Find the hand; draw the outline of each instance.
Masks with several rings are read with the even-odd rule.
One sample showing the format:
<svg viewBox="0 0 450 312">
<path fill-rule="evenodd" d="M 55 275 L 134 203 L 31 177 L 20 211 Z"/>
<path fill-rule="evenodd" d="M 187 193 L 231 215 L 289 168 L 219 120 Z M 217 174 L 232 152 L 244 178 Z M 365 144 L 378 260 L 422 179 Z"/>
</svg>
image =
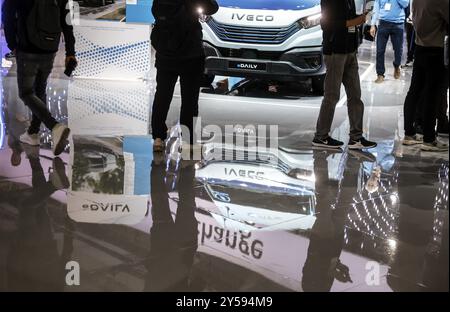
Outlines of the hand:
<svg viewBox="0 0 450 312">
<path fill-rule="evenodd" d="M 369 13 L 365 12 L 364 13 L 356 18 L 356 24 L 357 22 L 356 26 L 362 25 L 362 24 L 366 23 L 367 19 L 367 14 Z"/>
<path fill-rule="evenodd" d="M 371 26 L 370 33 L 370 35 L 374 38 L 375 38 L 377 29 L 376 28 L 375 26 Z"/>
<path fill-rule="evenodd" d="M 361 25 L 365 23 L 366 21 L 367 15 L 366 13 L 364 14 L 359 16 L 353 19 L 347 21 L 346 26 L 348 27 L 352 27 Z"/>
<path fill-rule="evenodd" d="M 71 62 L 73 59 L 77 65 L 78 63 L 78 62 L 75 56 L 67 56 L 65 60 L 65 66 L 67 67 L 70 61 Z"/>
</svg>

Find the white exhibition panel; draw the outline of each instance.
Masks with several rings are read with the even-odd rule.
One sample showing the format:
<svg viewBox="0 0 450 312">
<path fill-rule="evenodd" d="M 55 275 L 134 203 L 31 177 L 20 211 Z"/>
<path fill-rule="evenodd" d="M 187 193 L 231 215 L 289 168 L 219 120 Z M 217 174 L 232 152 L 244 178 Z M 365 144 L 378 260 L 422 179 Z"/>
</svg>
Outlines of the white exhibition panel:
<svg viewBox="0 0 450 312">
<path fill-rule="evenodd" d="M 68 95 L 68 103 L 69 125 L 73 134 L 82 135 L 106 135 L 110 136 L 131 135 L 147 135 L 149 122 L 151 93 L 152 88 L 145 82 L 141 81 L 129 82 L 122 82 L 105 80 L 87 79 L 75 79 L 69 84 Z"/>
<path fill-rule="evenodd" d="M 74 75 L 79 78 L 90 78 L 120 80 L 132 80 L 145 79 L 148 77 L 151 67 L 151 52 L 150 35 L 151 29 L 149 25 L 128 24 L 119 22 L 92 20 L 81 20 L 80 25 L 74 26 L 74 31 L 76 39 L 76 48 L 79 64 Z"/>
</svg>

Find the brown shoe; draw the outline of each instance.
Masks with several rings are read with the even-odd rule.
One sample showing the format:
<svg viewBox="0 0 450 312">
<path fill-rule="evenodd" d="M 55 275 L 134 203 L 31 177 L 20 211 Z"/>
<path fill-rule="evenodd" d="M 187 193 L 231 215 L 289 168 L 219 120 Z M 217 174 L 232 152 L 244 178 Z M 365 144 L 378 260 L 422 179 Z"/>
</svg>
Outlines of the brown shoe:
<svg viewBox="0 0 450 312">
<path fill-rule="evenodd" d="M 377 80 L 376 78 L 375 83 L 379 84 L 383 83 L 385 79 L 384 76 L 380 75 L 378 75 Z"/>
<path fill-rule="evenodd" d="M 398 68 L 395 68 L 394 73 L 394 78 L 396 79 L 400 79 L 401 75 L 401 72 L 400 67 L 396 67 Z"/>
</svg>

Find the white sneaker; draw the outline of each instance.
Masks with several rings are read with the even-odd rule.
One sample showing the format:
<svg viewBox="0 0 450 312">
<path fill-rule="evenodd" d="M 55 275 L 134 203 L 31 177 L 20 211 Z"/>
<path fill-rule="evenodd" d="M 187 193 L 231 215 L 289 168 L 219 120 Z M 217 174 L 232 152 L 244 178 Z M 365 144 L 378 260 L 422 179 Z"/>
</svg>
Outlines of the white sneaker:
<svg viewBox="0 0 450 312">
<path fill-rule="evenodd" d="M 22 147 L 28 159 L 39 159 L 40 157 L 40 146 L 33 146 L 28 144 L 24 144 Z"/>
<path fill-rule="evenodd" d="M 26 144 L 33 146 L 39 146 L 40 144 L 40 138 L 39 134 L 28 134 L 28 132 L 26 132 L 19 136 L 19 138 L 20 142 Z"/>
<path fill-rule="evenodd" d="M 61 154 L 64 150 L 68 143 L 68 138 L 70 134 L 70 129 L 66 126 L 60 123 L 56 124 L 52 131 L 52 142 L 53 140 L 52 148 L 54 155 L 57 156 Z"/>
<path fill-rule="evenodd" d="M 422 152 L 423 151 L 436 152 L 447 152 L 449 149 L 449 145 L 436 140 L 432 143 L 426 143 L 424 142 L 421 147 Z"/>
<path fill-rule="evenodd" d="M 423 143 L 423 136 L 417 134 L 413 136 L 405 136 L 402 142 L 403 145 L 407 146 L 418 145 Z"/>
<path fill-rule="evenodd" d="M 154 140 L 153 148 L 153 152 L 159 153 L 164 152 L 165 152 L 165 143 L 162 139 L 158 138 Z"/>
</svg>

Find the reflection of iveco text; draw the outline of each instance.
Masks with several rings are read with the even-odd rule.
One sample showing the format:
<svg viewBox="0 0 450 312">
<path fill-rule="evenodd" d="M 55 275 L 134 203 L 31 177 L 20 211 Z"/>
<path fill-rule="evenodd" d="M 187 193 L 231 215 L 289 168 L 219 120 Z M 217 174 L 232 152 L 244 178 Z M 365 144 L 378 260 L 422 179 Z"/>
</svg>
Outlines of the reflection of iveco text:
<svg viewBox="0 0 450 312">
<path fill-rule="evenodd" d="M 217 75 L 293 81 L 312 78 L 312 90 L 319 94 L 323 94 L 323 82 L 325 71 L 322 54 L 322 33 L 320 25 L 321 13 L 320 0 L 268 0 L 264 1 L 250 0 L 219 0 L 220 9 L 218 13 L 212 17 L 202 19 L 204 32 L 204 44 L 207 56 L 206 65 L 206 71 L 210 79 Z M 362 0 L 356 0 L 357 6 L 362 6 Z"/>
</svg>

